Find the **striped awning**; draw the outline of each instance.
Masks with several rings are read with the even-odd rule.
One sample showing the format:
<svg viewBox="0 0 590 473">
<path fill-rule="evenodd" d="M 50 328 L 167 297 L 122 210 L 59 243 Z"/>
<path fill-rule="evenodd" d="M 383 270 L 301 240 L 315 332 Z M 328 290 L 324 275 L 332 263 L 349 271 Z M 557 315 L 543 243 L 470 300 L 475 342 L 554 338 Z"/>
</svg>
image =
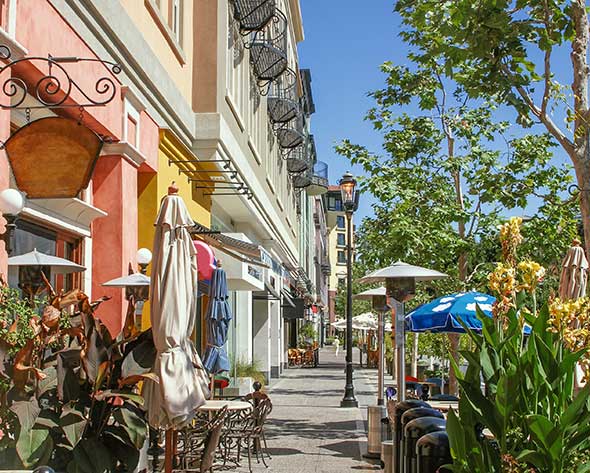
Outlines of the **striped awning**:
<svg viewBox="0 0 590 473">
<path fill-rule="evenodd" d="M 242 262 L 266 268 L 270 266 L 262 259 L 262 247 L 253 243 L 243 241 L 217 231 L 213 231 L 201 224 L 195 223 L 190 230 L 191 234 L 213 247 Z"/>
</svg>

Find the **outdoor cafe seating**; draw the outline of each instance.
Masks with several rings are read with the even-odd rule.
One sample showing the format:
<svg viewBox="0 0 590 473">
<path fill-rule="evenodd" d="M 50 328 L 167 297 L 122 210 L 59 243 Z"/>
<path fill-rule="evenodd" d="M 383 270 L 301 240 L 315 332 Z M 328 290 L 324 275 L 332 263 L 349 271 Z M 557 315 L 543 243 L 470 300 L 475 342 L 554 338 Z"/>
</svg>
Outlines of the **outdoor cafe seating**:
<svg viewBox="0 0 590 473">
<path fill-rule="evenodd" d="M 319 360 L 319 345 L 316 343 L 305 348 L 290 348 L 287 353 L 288 357 L 288 365 L 291 367 L 317 367 Z"/>
</svg>

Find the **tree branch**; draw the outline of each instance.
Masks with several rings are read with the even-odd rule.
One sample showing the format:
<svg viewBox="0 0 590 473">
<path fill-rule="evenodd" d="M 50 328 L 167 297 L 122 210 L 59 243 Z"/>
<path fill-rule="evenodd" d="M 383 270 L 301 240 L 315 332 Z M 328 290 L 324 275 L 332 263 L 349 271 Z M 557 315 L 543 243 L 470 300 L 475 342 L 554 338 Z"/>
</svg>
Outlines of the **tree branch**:
<svg viewBox="0 0 590 473">
<path fill-rule="evenodd" d="M 543 114 L 540 108 L 535 103 L 523 86 L 518 85 L 514 85 L 516 90 L 532 113 L 534 114 L 547 129 L 550 134 L 558 141 L 569 155 L 572 156 L 574 152 L 574 145 L 571 140 L 568 139 L 563 132 L 553 121 L 547 114 Z M 506 77 L 515 84 L 514 76 L 505 64 L 502 64 L 502 70 Z"/>
<path fill-rule="evenodd" d="M 547 107 L 550 96 L 551 90 L 551 56 L 552 48 L 550 47 L 545 51 L 544 58 L 544 90 L 541 108 L 541 112 L 545 117 L 547 113 Z M 544 22 L 546 31 L 548 36 L 550 33 L 550 13 L 548 5 L 546 0 L 543 1 L 544 9 Z"/>
</svg>

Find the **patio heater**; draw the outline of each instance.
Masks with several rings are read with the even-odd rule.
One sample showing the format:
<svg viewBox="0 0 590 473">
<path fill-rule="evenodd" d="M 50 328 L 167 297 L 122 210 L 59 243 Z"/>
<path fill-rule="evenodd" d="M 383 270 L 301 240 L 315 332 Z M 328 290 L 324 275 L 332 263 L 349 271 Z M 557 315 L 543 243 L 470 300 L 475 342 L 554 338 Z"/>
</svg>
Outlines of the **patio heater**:
<svg viewBox="0 0 590 473">
<path fill-rule="evenodd" d="M 353 375 L 352 354 L 352 256 L 352 217 L 354 212 L 358 207 L 358 194 L 356 191 L 356 181 L 350 172 L 346 172 L 343 176 L 339 183 L 341 192 L 342 205 L 346 215 L 347 225 L 347 298 L 346 321 L 346 376 L 345 393 L 340 405 L 342 407 L 358 407 L 358 402 L 354 393 Z"/>
<path fill-rule="evenodd" d="M 415 294 L 415 282 L 427 281 L 445 278 L 447 275 L 434 270 L 412 265 L 399 261 L 391 266 L 377 270 L 367 275 L 360 280 L 361 283 L 366 283 L 385 282 L 386 291 L 387 297 L 392 297 L 401 303 L 401 310 L 395 312 L 395 342 L 397 358 L 396 374 L 398 395 L 397 395 L 398 401 L 405 401 L 405 337 L 404 314 L 404 303 L 410 300 Z"/>
<path fill-rule="evenodd" d="M 377 342 L 378 350 L 378 380 L 377 405 L 368 406 L 368 433 L 367 452 L 365 456 L 371 458 L 380 458 L 381 454 L 381 446 L 383 426 L 381 420 L 386 414 L 383 397 L 384 392 L 384 318 L 386 313 L 391 310 L 393 301 L 388 300 L 385 286 L 364 291 L 354 296 L 355 299 L 366 300 L 371 300 L 373 310 L 377 312 L 378 316 Z"/>
</svg>

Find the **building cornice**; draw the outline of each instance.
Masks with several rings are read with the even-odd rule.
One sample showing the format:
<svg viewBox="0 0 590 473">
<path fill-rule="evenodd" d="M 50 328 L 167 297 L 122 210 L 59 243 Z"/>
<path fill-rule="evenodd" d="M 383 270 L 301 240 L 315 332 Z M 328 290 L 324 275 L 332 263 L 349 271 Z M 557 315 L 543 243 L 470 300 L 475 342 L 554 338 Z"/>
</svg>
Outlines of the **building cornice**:
<svg viewBox="0 0 590 473">
<path fill-rule="evenodd" d="M 101 155 L 119 155 L 123 157 L 130 163 L 135 167 L 139 167 L 147 160 L 145 156 L 138 150 L 134 146 L 127 142 L 118 142 L 116 143 L 106 143 L 103 147 L 101 151 Z"/>
</svg>

